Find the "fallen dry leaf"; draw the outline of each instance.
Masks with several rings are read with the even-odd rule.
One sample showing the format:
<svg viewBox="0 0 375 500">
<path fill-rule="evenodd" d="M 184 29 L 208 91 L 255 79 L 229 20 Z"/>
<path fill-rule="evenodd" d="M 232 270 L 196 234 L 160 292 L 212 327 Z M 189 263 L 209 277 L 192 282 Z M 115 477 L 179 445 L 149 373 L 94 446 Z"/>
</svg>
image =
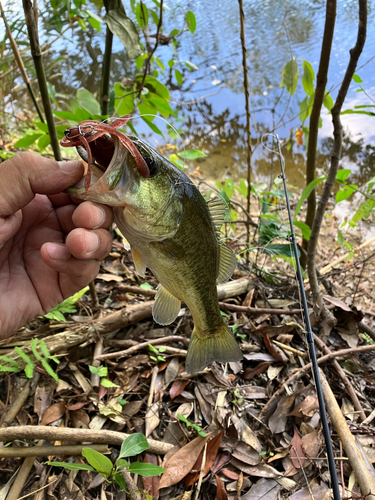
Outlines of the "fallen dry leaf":
<svg viewBox="0 0 375 500">
<path fill-rule="evenodd" d="M 282 362 L 284 362 L 283 358 L 281 356 L 277 351 L 271 341 L 269 335 L 265 332 L 263 330 L 262 334 L 265 345 L 270 354 L 276 358 L 278 360 Z"/>
<path fill-rule="evenodd" d="M 319 408 L 319 405 L 318 400 L 316 396 L 307 396 L 302 402 L 297 405 L 296 406 L 290 414 L 289 412 L 289 416 L 302 417 L 307 417 L 311 418 L 315 412 L 315 410 Z"/>
<path fill-rule="evenodd" d="M 66 410 L 66 405 L 61 401 L 59 402 L 54 404 L 47 408 L 43 414 L 40 423 L 40 425 L 47 425 L 59 419 L 65 414 Z"/>
<path fill-rule="evenodd" d="M 278 492 L 280 491 L 281 487 L 275 480 L 271 479 L 261 478 L 257 483 L 253 484 L 249 491 L 241 497 L 241 500 L 276 500 L 278 496 Z"/>
<path fill-rule="evenodd" d="M 329 493 L 328 488 L 326 485 L 322 484 L 322 485 L 310 487 L 314 500 L 321 500 L 325 499 L 327 492 Z M 311 500 L 311 495 L 309 490 L 306 486 L 289 497 L 289 500 Z M 329 496 L 328 495 L 327 500 L 331 497 Z"/>
<path fill-rule="evenodd" d="M 215 461 L 223 435 L 223 432 L 220 432 L 208 442 L 206 452 L 206 461 L 205 463 L 203 477 L 207 475 Z M 184 481 L 186 488 L 190 486 L 198 480 L 202 465 L 203 453 L 204 450 L 202 450 L 197 460 L 193 466 L 191 472 L 186 476 Z"/>
<path fill-rule="evenodd" d="M 293 406 L 295 398 L 295 394 L 290 396 L 286 396 L 281 398 L 278 403 L 276 409 L 270 418 L 268 424 L 270 429 L 273 434 L 284 432 L 286 427 L 287 418 Z"/>
<path fill-rule="evenodd" d="M 199 436 L 177 451 L 165 465 L 164 467 L 166 471 L 163 474 L 160 481 L 160 488 L 165 488 L 176 484 L 188 474 L 191 470 L 204 446 L 208 441 L 212 435 L 212 432 L 204 438 Z"/>
<path fill-rule="evenodd" d="M 293 465 L 297 469 L 303 468 L 305 460 L 305 453 L 303 449 L 303 443 L 302 439 L 299 434 L 296 427 L 294 427 L 294 435 L 292 439 L 291 444 L 290 454 Z"/>
<path fill-rule="evenodd" d="M 186 388 L 190 381 L 188 380 L 175 380 L 172 384 L 170 388 L 169 394 L 172 401 L 174 399 L 181 394 L 184 389 Z"/>
<path fill-rule="evenodd" d="M 215 476 L 217 483 L 217 500 L 227 500 L 228 498 L 227 493 L 225 487 L 223 483 L 218 475 L 215 475 Z"/>
<path fill-rule="evenodd" d="M 251 368 L 249 367 L 245 369 L 243 375 L 243 379 L 247 380 L 251 380 L 255 377 L 265 372 L 267 369 L 272 363 L 270 362 L 260 362 L 255 368 Z"/>
</svg>

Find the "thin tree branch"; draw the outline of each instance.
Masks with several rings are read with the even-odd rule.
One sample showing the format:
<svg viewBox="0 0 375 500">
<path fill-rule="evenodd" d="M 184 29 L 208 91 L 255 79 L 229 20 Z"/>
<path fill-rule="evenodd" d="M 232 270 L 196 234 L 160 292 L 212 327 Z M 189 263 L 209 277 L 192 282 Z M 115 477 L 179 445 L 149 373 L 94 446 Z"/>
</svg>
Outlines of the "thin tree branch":
<svg viewBox="0 0 375 500">
<path fill-rule="evenodd" d="M 337 2 L 336 0 L 327 0 L 326 9 L 326 17 L 320 59 L 313 105 L 310 118 L 309 129 L 308 149 L 306 167 L 306 185 L 309 185 L 315 178 L 316 156 L 320 115 L 326 89 L 331 50 L 335 26 Z M 307 211 L 305 222 L 311 229 L 316 209 L 316 195 L 314 189 L 308 197 Z M 301 261 L 302 267 L 306 268 L 306 254 L 301 254 Z M 308 242 L 304 239 L 302 245 L 306 251 L 308 246 Z"/>
<path fill-rule="evenodd" d="M 325 211 L 328 200 L 332 190 L 338 169 L 341 157 L 342 143 L 342 126 L 340 116 L 341 110 L 344 102 L 361 54 L 366 40 L 367 22 L 367 0 L 359 0 L 359 18 L 357 40 L 354 48 L 350 50 L 350 58 L 346 72 L 337 96 L 336 101 L 332 109 L 332 118 L 334 129 L 334 141 L 331 156 L 331 164 L 316 214 L 313 222 L 311 234 L 308 246 L 308 253 L 307 255 L 309 280 L 315 303 L 320 300 L 319 281 L 318 283 L 316 264 L 316 253 L 318 240 Z"/>
</svg>

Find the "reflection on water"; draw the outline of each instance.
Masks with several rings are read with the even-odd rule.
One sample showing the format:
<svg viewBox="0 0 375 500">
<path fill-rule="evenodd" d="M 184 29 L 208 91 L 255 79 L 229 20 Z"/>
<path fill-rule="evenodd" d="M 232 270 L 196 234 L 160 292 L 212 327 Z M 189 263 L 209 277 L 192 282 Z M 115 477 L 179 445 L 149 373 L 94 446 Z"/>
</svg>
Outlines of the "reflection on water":
<svg viewBox="0 0 375 500">
<path fill-rule="evenodd" d="M 207 158 L 199 160 L 199 165 L 205 177 L 216 180 L 227 176 L 237 178 L 246 176 L 245 111 L 243 89 L 242 59 L 239 30 L 239 10 L 237 0 L 202 0 L 190 3 L 185 0 L 169 0 L 165 16 L 164 34 L 184 26 L 184 12 L 191 7 L 197 17 L 197 27 L 195 34 L 183 33 L 180 38 L 179 54 L 184 81 L 182 88 L 178 87 L 167 70 L 163 81 L 172 89 L 171 97 L 185 121 L 175 125 L 184 129 L 183 146 L 203 149 L 208 154 Z M 295 131 L 298 124 L 299 104 L 304 97 L 301 83 L 292 99 L 280 86 L 281 69 L 294 56 L 301 66 L 302 59 L 309 60 L 317 73 L 325 15 L 325 0 L 261 0 L 245 0 L 246 35 L 251 98 L 253 148 L 252 177 L 256 182 L 269 181 L 270 175 L 278 175 L 278 165 L 273 156 L 260 145 L 262 134 L 273 128 L 285 142 Z M 60 96 L 61 107 L 75 95 L 78 88 L 84 87 L 97 94 L 100 85 L 102 55 L 104 47 L 104 30 L 99 34 L 89 27 L 85 33 L 79 28 L 70 29 L 54 46 L 54 50 L 45 57 L 48 78 Z M 375 116 L 344 115 L 342 119 L 346 132 L 343 165 L 354 170 L 355 182 L 362 183 L 374 175 Z M 327 87 L 335 98 L 349 58 L 349 49 L 355 44 L 357 24 L 357 2 L 353 0 L 338 0 L 336 30 Z M 300 187 L 304 186 L 305 149 L 294 142 L 290 151 L 284 147 L 288 183 Z M 112 83 L 133 77 L 137 72 L 134 62 L 130 62 L 119 41 L 115 41 L 112 65 Z M 323 110 L 323 123 L 318 167 L 327 168 L 332 127 L 329 114 Z M 359 65 L 365 64 L 375 53 L 373 0 L 369 0 L 368 38 Z M 363 81 L 363 87 L 375 97 L 375 74 L 373 61 L 357 71 Z M 371 103 L 363 93 L 356 93 L 357 84 L 352 83 L 345 108 L 358 104 Z M 139 119 L 136 126 L 139 133 L 147 135 L 150 141 L 162 145 L 173 141 L 150 133 L 148 128 Z M 170 46 L 159 47 L 158 52 L 165 65 L 174 56 Z M 41 23 L 45 30 L 51 32 L 50 13 L 42 16 Z M 188 59 L 200 68 L 191 73 L 184 63 Z M 14 82 L 4 82 L 3 94 L 11 91 Z M 13 90 L 14 104 L 20 95 L 18 90 Z M 152 0 L 145 2 L 154 8 Z M 181 141 L 175 143 L 181 148 Z"/>
</svg>

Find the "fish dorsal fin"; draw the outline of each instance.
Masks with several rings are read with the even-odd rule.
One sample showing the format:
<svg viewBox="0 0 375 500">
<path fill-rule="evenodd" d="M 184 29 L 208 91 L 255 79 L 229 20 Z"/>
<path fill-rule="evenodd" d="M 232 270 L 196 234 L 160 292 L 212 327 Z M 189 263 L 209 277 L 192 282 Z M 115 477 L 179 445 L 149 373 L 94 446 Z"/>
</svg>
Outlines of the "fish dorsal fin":
<svg viewBox="0 0 375 500">
<path fill-rule="evenodd" d="M 232 275 L 237 265 L 237 260 L 235 255 L 233 251 L 225 244 L 219 244 L 219 269 L 218 273 L 217 280 L 219 284 L 225 283 Z"/>
<path fill-rule="evenodd" d="M 212 220 L 214 224 L 217 235 L 219 233 L 224 222 L 225 214 L 227 206 L 225 202 L 222 198 L 215 198 L 208 201 L 207 204 Z"/>
<path fill-rule="evenodd" d="M 142 277 L 145 277 L 146 267 L 147 267 L 138 251 L 131 247 L 132 258 L 134 263 L 136 272 Z"/>
<path fill-rule="evenodd" d="M 153 318 L 155 322 L 161 325 L 168 325 L 172 323 L 177 317 L 181 307 L 181 301 L 169 292 L 161 285 L 159 285 L 155 298 L 155 301 L 153 305 L 152 312 Z"/>
</svg>

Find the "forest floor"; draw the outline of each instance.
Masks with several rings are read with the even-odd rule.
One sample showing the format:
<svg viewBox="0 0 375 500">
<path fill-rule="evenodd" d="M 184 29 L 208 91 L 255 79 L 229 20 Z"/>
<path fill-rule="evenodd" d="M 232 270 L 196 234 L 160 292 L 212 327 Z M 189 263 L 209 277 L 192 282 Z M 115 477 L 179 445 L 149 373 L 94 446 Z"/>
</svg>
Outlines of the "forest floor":
<svg viewBox="0 0 375 500">
<path fill-rule="evenodd" d="M 106 454 L 113 462 L 117 457 L 124 434 L 144 433 L 148 438 L 150 450 L 137 457 L 138 461 L 163 466 L 166 471 L 161 477 L 142 478 L 134 474 L 123 474 L 131 500 L 145 498 L 178 499 L 225 500 L 327 499 L 331 497 L 330 479 L 315 386 L 310 370 L 304 368 L 309 360 L 298 288 L 292 265 L 252 251 L 250 267 L 242 258 L 231 281 L 219 287 L 221 309 L 242 347 L 245 360 L 227 365 L 214 364 L 199 374 L 189 375 L 184 370 L 184 361 L 193 323 L 188 310 L 182 309 L 175 323 L 167 327 L 159 327 L 152 320 L 151 309 L 157 281 L 148 271 L 146 280 L 138 275 L 120 236 L 115 235 L 112 251 L 102 264 L 95 286 L 97 297 L 85 294 L 75 306 L 78 311 L 65 314 L 66 321 L 38 318 L 11 338 L 0 342 L 0 354 L 25 364 L 13 350 L 16 345 L 33 359 L 30 339 L 44 340 L 51 354 L 58 356 L 59 364 L 49 361 L 58 376 L 56 381 L 38 361 L 31 380 L 23 373 L 3 373 L 0 379 L 0 442 L 11 444 L 0 448 L 0 498 L 13 500 L 27 496 L 40 499 L 124 499 L 126 494 L 96 472 L 65 469 L 49 465 L 48 460 L 87 463 L 81 456 L 82 443 Z M 375 337 L 361 332 L 360 322 L 375 331 L 375 310 L 373 282 L 375 274 L 374 243 L 352 254 L 325 274 L 325 303 L 338 321 L 332 330 L 315 318 L 314 304 L 309 304 L 314 331 L 319 334 L 316 347 L 319 359 L 327 348 L 336 353 L 351 348 L 351 352 L 320 364 L 350 429 L 362 446 L 370 462 L 375 463 Z M 343 498 L 362 498 L 350 460 L 334 426 L 330 426 L 337 472 Z M 349 250 L 335 246 L 338 224 L 330 206 L 321 234 L 318 269 L 330 264 Z M 245 225 L 236 224 L 231 234 L 233 251 L 239 253 Z M 363 242 L 359 233 L 352 233 L 349 241 L 356 246 Z M 106 376 L 98 367 L 108 367 Z M 64 444 L 64 454 L 57 449 Z"/>
</svg>

